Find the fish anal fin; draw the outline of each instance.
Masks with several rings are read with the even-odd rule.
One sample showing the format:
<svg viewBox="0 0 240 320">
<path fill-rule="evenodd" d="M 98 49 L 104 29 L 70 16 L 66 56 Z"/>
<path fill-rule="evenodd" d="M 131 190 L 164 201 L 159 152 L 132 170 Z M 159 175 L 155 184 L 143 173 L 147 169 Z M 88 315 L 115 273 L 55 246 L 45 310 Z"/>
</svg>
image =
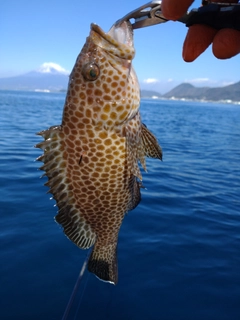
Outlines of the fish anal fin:
<svg viewBox="0 0 240 320">
<path fill-rule="evenodd" d="M 157 158 L 161 160 L 162 160 L 162 150 L 156 138 L 148 129 L 144 124 L 142 124 L 141 129 L 141 146 L 146 157 Z"/>
<path fill-rule="evenodd" d="M 95 244 L 88 263 L 88 270 L 92 273 L 96 275 L 99 279 L 113 284 L 117 284 L 118 280 L 118 276 L 117 255 L 117 242 L 114 242 L 110 244 L 102 246 L 96 240 L 96 244 Z"/>
</svg>

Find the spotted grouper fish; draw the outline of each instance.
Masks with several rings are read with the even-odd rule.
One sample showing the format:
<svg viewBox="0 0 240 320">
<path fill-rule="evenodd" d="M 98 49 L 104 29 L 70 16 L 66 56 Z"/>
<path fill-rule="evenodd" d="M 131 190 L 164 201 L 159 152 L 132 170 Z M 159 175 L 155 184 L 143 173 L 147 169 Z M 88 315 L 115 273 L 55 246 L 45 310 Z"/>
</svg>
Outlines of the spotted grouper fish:
<svg viewBox="0 0 240 320">
<path fill-rule="evenodd" d="M 146 171 L 145 156 L 162 159 L 161 149 L 155 137 L 141 121 L 139 111 L 140 97 L 138 81 L 132 65 L 135 52 L 133 45 L 133 34 L 131 24 L 125 21 L 121 25 L 112 27 L 108 33 L 104 33 L 99 26 L 92 24 L 90 33 L 70 75 L 68 90 L 64 107 L 61 125 L 53 126 L 46 130 L 38 133 L 45 139 L 35 146 L 41 148 L 45 153 L 37 159 L 44 163 L 40 169 L 45 171 L 48 180 L 47 184 L 59 209 L 55 220 L 61 224 L 67 237 L 82 249 L 86 249 L 94 245 L 88 264 L 88 270 L 103 280 L 116 284 L 118 280 L 117 259 L 117 252 L 118 233 L 124 217 L 127 212 L 133 209 L 139 204 L 141 197 L 140 192 L 142 176 L 139 169 L 138 161 Z"/>
</svg>

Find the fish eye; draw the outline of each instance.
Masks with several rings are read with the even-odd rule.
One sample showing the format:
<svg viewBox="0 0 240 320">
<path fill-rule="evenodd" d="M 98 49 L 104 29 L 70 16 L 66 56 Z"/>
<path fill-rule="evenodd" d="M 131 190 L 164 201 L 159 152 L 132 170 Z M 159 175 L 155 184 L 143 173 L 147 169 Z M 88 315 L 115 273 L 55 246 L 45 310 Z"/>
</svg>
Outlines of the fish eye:
<svg viewBox="0 0 240 320">
<path fill-rule="evenodd" d="M 87 63 L 87 64 L 83 66 L 82 72 L 83 76 L 86 80 L 92 81 L 96 80 L 99 76 L 100 75 L 100 71 L 98 65 L 95 63 Z"/>
</svg>

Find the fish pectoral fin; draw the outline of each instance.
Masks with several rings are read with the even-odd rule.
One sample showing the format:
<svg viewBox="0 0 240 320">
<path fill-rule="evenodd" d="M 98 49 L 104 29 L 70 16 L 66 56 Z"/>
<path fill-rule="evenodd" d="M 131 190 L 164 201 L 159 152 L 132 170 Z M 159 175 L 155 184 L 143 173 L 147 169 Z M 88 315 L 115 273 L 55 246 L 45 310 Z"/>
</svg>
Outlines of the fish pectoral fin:
<svg viewBox="0 0 240 320">
<path fill-rule="evenodd" d="M 118 276 L 117 255 L 117 243 L 116 241 L 108 245 L 102 246 L 96 240 L 96 243 L 93 248 L 93 250 L 89 259 L 88 266 L 88 270 L 92 273 L 96 275 L 99 279 L 113 284 L 117 284 L 118 280 Z"/>
<path fill-rule="evenodd" d="M 153 158 L 157 158 L 161 160 L 162 160 L 162 150 L 156 138 L 148 129 L 144 124 L 142 124 L 141 129 L 141 146 L 145 156 Z"/>
</svg>

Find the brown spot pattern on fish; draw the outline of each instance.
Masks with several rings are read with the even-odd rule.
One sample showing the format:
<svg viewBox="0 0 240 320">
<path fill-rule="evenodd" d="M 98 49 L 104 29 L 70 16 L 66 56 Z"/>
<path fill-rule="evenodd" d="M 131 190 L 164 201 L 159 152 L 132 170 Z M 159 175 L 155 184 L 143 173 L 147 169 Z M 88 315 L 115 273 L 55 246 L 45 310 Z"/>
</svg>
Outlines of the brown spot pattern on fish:
<svg viewBox="0 0 240 320">
<path fill-rule="evenodd" d="M 161 150 L 156 139 L 146 127 L 142 125 L 139 110 L 140 95 L 138 81 L 131 64 L 134 54 L 134 49 L 132 45 L 132 31 L 130 25 L 125 22 L 119 28 L 113 27 L 107 35 L 96 25 L 91 25 L 91 32 L 77 60 L 70 77 L 68 90 L 63 113 L 62 124 L 38 133 L 45 139 L 35 147 L 41 148 L 45 153 L 37 159 L 44 163 L 40 169 L 45 171 L 48 178 L 46 185 L 50 188 L 49 192 L 52 193 L 59 209 L 55 220 L 64 227 L 64 232 L 75 244 L 84 249 L 94 246 L 87 268 L 101 279 L 116 283 L 118 278 L 116 250 L 119 230 L 123 219 L 126 212 L 135 208 L 140 200 L 140 184 L 137 179 L 142 179 L 138 164 L 138 159 L 146 170 L 145 156 L 155 157 L 161 159 Z M 119 31 L 124 33 L 123 39 L 119 40 Z"/>
</svg>

